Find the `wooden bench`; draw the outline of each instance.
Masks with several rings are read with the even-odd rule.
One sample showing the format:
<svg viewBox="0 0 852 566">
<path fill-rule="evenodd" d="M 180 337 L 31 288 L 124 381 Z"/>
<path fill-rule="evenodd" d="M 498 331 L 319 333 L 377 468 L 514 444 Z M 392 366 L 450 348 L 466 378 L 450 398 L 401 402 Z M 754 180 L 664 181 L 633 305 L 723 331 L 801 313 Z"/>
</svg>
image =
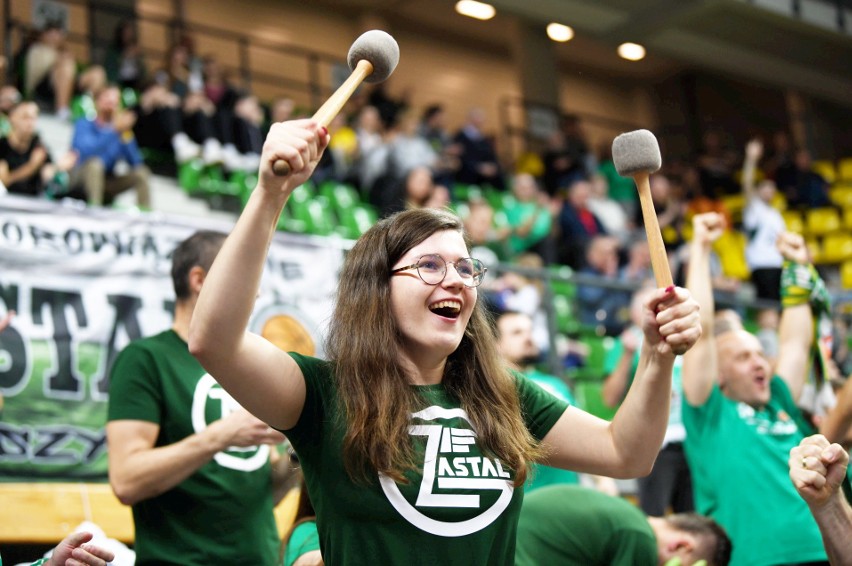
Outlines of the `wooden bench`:
<svg viewBox="0 0 852 566">
<path fill-rule="evenodd" d="M 135 539 L 131 509 L 118 501 L 108 484 L 104 483 L 0 483 L 0 543 L 12 543 L 16 544 L 39 543 L 53 544 L 61 540 L 84 521 L 91 521 L 103 529 L 108 536 L 131 545 Z M 299 489 L 295 488 L 286 495 L 275 509 L 277 523 L 282 536 L 289 530 L 294 520 L 298 503 Z"/>
</svg>

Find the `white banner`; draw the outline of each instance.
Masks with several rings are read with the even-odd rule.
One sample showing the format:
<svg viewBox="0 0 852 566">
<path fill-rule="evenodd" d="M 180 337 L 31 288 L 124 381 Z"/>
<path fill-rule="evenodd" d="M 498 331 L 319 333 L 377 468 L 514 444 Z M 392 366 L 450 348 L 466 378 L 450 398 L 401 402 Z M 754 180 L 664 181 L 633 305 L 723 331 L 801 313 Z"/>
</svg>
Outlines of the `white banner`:
<svg viewBox="0 0 852 566">
<path fill-rule="evenodd" d="M 172 251 L 178 243 L 200 228 L 228 232 L 232 225 L 196 219 L 83 208 L 10 196 L 0 197 L 0 316 L 10 309 L 18 312 L 11 326 L 0 335 L 0 391 L 5 401 L 0 418 L 0 478 L 94 479 L 106 477 L 104 426 L 108 393 L 108 369 L 116 354 L 132 340 L 157 333 L 171 327 L 174 296 L 170 272 Z M 322 337 L 331 309 L 343 256 L 350 242 L 278 233 L 271 247 L 260 293 L 250 327 L 283 348 L 322 357 Z"/>
</svg>

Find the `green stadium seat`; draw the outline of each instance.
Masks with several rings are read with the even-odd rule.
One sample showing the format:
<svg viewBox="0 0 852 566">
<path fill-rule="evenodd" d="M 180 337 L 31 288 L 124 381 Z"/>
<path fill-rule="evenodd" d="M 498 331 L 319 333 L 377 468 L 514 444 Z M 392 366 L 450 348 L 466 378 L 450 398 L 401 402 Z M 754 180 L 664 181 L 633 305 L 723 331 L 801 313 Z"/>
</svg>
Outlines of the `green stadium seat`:
<svg viewBox="0 0 852 566">
<path fill-rule="evenodd" d="M 606 420 L 612 420 L 617 409 L 609 407 L 604 403 L 602 395 L 602 383 L 594 381 L 575 381 L 574 386 L 574 391 L 579 407 L 593 415 Z"/>
<path fill-rule="evenodd" d="M 344 209 L 338 216 L 341 222 L 340 229 L 341 234 L 350 239 L 357 239 L 365 232 L 376 223 L 378 216 L 376 209 L 370 205 L 365 203 L 357 203 Z"/>
<path fill-rule="evenodd" d="M 360 196 L 357 191 L 353 186 L 331 181 L 333 182 L 325 182 L 320 185 L 318 192 L 329 200 L 335 211 L 339 216 L 344 210 L 361 202 Z"/>
</svg>

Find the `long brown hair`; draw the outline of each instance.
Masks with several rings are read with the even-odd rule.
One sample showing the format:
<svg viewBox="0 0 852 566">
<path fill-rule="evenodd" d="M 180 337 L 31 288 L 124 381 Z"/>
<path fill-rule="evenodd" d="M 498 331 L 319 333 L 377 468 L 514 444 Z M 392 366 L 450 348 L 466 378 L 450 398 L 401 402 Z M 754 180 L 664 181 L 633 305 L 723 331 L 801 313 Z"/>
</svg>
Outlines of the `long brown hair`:
<svg viewBox="0 0 852 566">
<path fill-rule="evenodd" d="M 448 210 L 413 209 L 397 213 L 380 221 L 363 235 L 348 254 L 341 273 L 337 299 L 328 337 L 327 352 L 336 363 L 335 380 L 345 421 L 344 456 L 350 477 L 366 479 L 370 471 L 379 471 L 398 481 L 405 481 L 403 473 L 415 466 L 408 428 L 410 415 L 422 407 L 398 359 L 401 341 L 396 321 L 389 314 L 391 268 L 404 254 L 436 232 L 451 230 L 464 235 L 461 220 Z M 495 330 L 485 309 L 478 300 L 459 346 L 448 358 L 442 382 L 448 394 L 458 400 L 470 418 L 484 452 L 499 459 L 515 472 L 514 482 L 517 487 L 525 481 L 528 465 L 542 453 L 524 423 L 515 381 L 497 352 Z"/>
</svg>

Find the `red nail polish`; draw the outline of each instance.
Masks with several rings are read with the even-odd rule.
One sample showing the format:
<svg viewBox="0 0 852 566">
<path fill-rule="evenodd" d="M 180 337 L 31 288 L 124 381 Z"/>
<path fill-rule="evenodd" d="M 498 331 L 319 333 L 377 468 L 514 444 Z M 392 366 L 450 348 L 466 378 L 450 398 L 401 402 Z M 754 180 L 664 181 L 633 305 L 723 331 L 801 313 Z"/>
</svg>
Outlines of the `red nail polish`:
<svg viewBox="0 0 852 566">
<path fill-rule="evenodd" d="M 322 126 L 319 131 L 320 135 L 324 138 L 328 135 L 328 131 L 326 127 Z"/>
<path fill-rule="evenodd" d="M 676 286 L 672 285 L 665 288 L 665 292 L 668 294 L 672 293 L 674 291 L 675 287 Z"/>
</svg>

